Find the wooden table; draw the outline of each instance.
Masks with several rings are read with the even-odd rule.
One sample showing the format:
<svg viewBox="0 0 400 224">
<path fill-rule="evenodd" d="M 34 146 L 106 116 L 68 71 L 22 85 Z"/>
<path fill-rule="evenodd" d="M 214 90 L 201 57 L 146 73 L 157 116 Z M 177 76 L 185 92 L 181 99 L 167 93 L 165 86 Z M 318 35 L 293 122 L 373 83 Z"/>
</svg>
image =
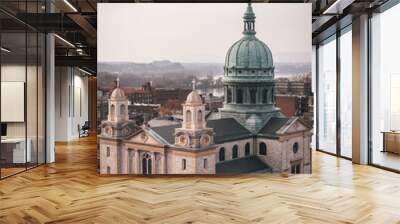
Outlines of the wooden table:
<svg viewBox="0 0 400 224">
<path fill-rule="evenodd" d="M 400 154 L 400 131 L 385 131 L 387 132 L 382 132 L 383 134 L 383 152 L 390 152 L 398 154 Z"/>
</svg>

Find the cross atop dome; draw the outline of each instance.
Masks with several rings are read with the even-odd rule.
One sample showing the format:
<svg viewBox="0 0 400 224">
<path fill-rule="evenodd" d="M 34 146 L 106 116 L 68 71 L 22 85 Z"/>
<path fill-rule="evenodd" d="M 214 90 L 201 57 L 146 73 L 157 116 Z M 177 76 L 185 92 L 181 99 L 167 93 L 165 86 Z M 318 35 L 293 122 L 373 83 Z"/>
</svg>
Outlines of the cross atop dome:
<svg viewBox="0 0 400 224">
<path fill-rule="evenodd" d="M 116 88 L 120 88 L 120 82 L 119 75 L 116 80 Z"/>
<path fill-rule="evenodd" d="M 192 81 L 192 90 L 196 90 L 196 81 L 194 78 Z"/>
</svg>

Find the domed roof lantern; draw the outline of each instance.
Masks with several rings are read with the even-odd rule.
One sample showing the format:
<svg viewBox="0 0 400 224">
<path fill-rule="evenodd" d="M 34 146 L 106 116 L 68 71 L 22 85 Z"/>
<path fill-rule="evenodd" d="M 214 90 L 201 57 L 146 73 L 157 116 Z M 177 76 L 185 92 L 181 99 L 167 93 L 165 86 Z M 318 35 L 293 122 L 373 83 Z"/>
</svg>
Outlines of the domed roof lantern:
<svg viewBox="0 0 400 224">
<path fill-rule="evenodd" d="M 249 2 L 246 10 L 243 17 L 244 25 L 244 29 L 243 34 L 246 35 L 254 35 L 256 34 L 255 29 L 255 19 L 256 17 L 254 12 L 253 11 L 251 4 L 251 2 Z"/>
<path fill-rule="evenodd" d="M 116 100 L 121 99 L 125 99 L 125 95 L 123 90 L 120 87 L 120 82 L 119 77 L 117 77 L 116 82 L 116 87 L 111 94 L 110 99 Z"/>
<path fill-rule="evenodd" d="M 193 85 L 193 89 L 191 93 L 187 96 L 186 103 L 188 105 L 200 105 L 202 104 L 202 100 L 200 96 L 195 88 L 195 80 L 193 80 L 192 83 Z"/>
</svg>

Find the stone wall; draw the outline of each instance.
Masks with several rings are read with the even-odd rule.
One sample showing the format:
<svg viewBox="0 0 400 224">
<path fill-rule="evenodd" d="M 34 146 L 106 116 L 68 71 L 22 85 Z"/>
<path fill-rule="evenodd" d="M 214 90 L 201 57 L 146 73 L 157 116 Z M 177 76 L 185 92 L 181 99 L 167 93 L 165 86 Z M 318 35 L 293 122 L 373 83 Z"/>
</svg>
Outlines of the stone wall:
<svg viewBox="0 0 400 224">
<path fill-rule="evenodd" d="M 234 145 L 237 145 L 238 147 L 238 158 L 244 157 L 245 155 L 245 145 L 246 143 L 250 143 L 250 155 L 252 155 L 254 154 L 253 145 L 253 138 L 249 138 L 247 139 L 241 140 L 219 144 L 217 145 L 216 156 L 216 161 L 219 162 L 219 153 L 221 148 L 225 148 L 225 161 L 233 159 L 232 158 L 232 149 Z"/>
</svg>

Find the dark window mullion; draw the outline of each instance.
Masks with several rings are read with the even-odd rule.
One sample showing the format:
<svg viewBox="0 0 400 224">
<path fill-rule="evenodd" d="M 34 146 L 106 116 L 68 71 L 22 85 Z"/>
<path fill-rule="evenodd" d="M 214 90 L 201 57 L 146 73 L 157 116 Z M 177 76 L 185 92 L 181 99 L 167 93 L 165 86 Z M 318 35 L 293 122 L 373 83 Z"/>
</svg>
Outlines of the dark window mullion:
<svg viewBox="0 0 400 224">
<path fill-rule="evenodd" d="M 25 170 L 27 170 L 27 151 L 28 147 L 27 136 L 27 85 L 28 61 L 28 27 L 26 23 L 25 24 L 25 76 L 24 95 L 24 114 L 25 134 Z M 25 21 L 27 21 L 27 0 L 25 2 Z"/>
<path fill-rule="evenodd" d="M 336 33 L 336 152 L 337 156 L 341 157 L 341 111 L 340 104 L 341 100 L 340 93 L 341 75 L 340 52 L 340 40 L 341 32 L 339 29 Z"/>
</svg>

